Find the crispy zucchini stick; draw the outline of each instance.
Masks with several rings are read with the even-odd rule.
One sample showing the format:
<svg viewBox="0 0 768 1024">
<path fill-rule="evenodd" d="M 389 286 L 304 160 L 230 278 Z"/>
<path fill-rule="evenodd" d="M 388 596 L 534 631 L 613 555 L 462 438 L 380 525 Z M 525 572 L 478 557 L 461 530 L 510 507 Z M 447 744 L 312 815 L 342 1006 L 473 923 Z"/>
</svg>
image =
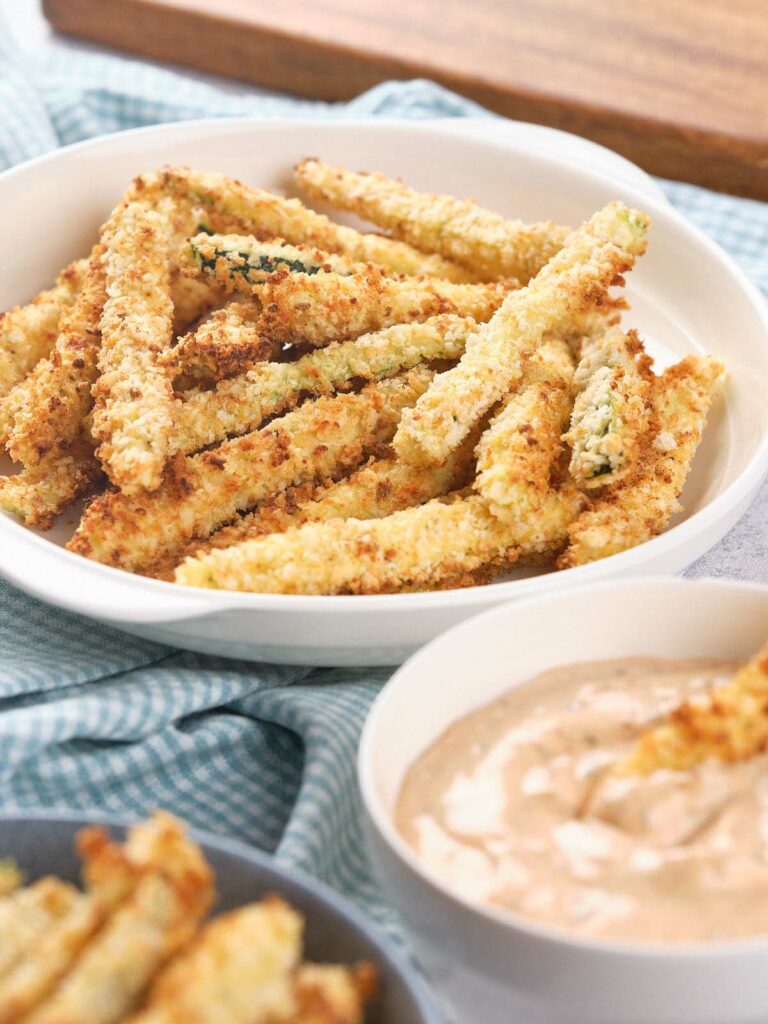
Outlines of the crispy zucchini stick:
<svg viewBox="0 0 768 1024">
<path fill-rule="evenodd" d="M 231 303 L 213 313 L 195 330 L 182 337 L 174 347 L 167 350 L 160 356 L 160 361 L 174 380 L 182 375 L 191 382 L 198 380 L 205 382 L 227 379 L 243 373 L 256 363 L 275 358 L 281 351 L 280 343 L 265 337 L 259 329 L 257 322 L 261 312 L 261 305 L 257 301 L 247 300 Z M 177 422 L 178 410 L 174 410 L 174 421 Z"/>
<path fill-rule="evenodd" d="M 197 172 L 181 167 L 167 167 L 154 176 L 144 176 L 148 186 L 161 189 L 171 196 L 191 198 L 205 207 L 240 223 L 246 231 L 268 239 L 281 238 L 294 245 L 309 244 L 331 252 L 341 253 L 356 261 L 376 263 L 397 274 L 426 275 L 457 281 L 475 280 L 466 269 L 442 257 L 423 253 L 405 243 L 375 234 L 363 234 L 350 227 L 334 223 L 327 217 L 307 208 L 297 199 L 288 199 L 268 191 L 249 187 L 236 180 L 220 174 Z"/>
<path fill-rule="evenodd" d="M 429 383 L 432 373 L 421 367 L 399 377 L 367 386 L 361 393 L 320 398 L 297 409 L 260 430 L 226 442 L 216 449 L 193 456 L 177 456 L 170 466 L 163 486 L 155 493 L 134 498 L 114 491 L 98 497 L 89 505 L 68 547 L 83 556 L 131 570 L 141 570 L 177 550 L 194 537 L 202 540 L 241 512 L 288 488 L 308 481 L 330 479 L 352 469 L 369 451 L 390 441 L 403 408 L 414 401 Z"/>
<path fill-rule="evenodd" d="M 81 287 L 88 265 L 88 260 L 81 260 L 71 264 L 58 275 L 54 287 L 39 294 L 26 305 L 13 308 L 0 316 L 0 397 L 5 396 L 37 363 L 40 359 L 48 355 L 56 340 L 60 321 L 63 315 L 72 305 Z"/>
<path fill-rule="evenodd" d="M 739 671 L 733 679 L 704 696 L 684 701 L 659 724 L 642 734 L 632 752 L 615 767 L 619 774 L 648 774 L 659 770 L 686 771 L 711 758 L 730 763 L 742 761 L 766 752 L 768 745 L 768 646 L 765 645 L 752 660 Z"/>
<path fill-rule="evenodd" d="M 627 333 L 616 327 L 586 344 L 574 377 L 576 397 L 571 415 L 570 428 L 565 438 L 571 448 L 570 473 L 577 484 L 588 489 L 616 484 L 636 467 L 650 422 L 652 377 L 651 362 L 645 354 L 642 343 L 634 331 Z"/>
<path fill-rule="evenodd" d="M 374 266 L 368 266 L 364 273 L 347 275 L 320 272 L 313 276 L 293 273 L 276 274 L 258 289 L 265 308 L 261 323 L 267 335 L 284 342 L 304 342 L 320 348 L 334 341 L 350 339 L 391 325 L 423 320 L 440 313 L 454 313 L 483 321 L 491 317 L 503 301 L 510 288 L 508 284 L 460 284 L 429 278 L 387 278 Z"/>
<path fill-rule="evenodd" d="M 408 187 L 400 181 L 378 173 L 356 173 L 312 159 L 305 159 L 295 168 L 297 182 L 309 195 L 368 220 L 421 250 L 438 253 L 471 269 L 481 279 L 517 278 L 526 283 L 563 246 L 569 229 L 550 222 L 527 224 L 518 220 L 508 220 L 470 201 L 447 195 L 424 194 Z"/>
<path fill-rule="evenodd" d="M 193 541 L 171 558 L 154 566 L 148 574 L 160 578 L 173 580 L 175 569 L 186 556 L 198 557 L 210 551 L 230 547 L 245 540 L 312 522 L 322 522 L 334 518 L 370 519 L 383 517 L 399 510 L 423 503 L 465 485 L 473 460 L 474 436 L 441 466 L 421 469 L 400 462 L 390 456 L 375 458 L 346 478 L 334 483 L 318 486 L 311 484 L 289 489 L 253 512 L 218 530 L 206 542 Z"/>
<path fill-rule="evenodd" d="M 82 438 L 64 451 L 47 453 L 35 466 L 23 469 L 14 476 L 0 477 L 0 508 L 16 516 L 27 525 L 46 530 L 52 526 L 56 517 L 83 495 L 87 493 L 102 476 L 102 469 L 94 453 L 92 444 Z"/>
<path fill-rule="evenodd" d="M 9 973 L 0 980 L 0 1023 L 10 1024 L 29 1019 L 26 1015 L 46 999 L 76 962 L 87 944 L 114 908 L 129 895 L 137 879 L 137 866 L 131 863 L 122 848 L 103 840 L 82 843 L 79 850 L 84 859 L 84 872 L 87 888 L 85 893 L 75 892 L 66 911 L 51 922 L 44 932 Z"/>
<path fill-rule="evenodd" d="M 294 246 L 277 239 L 265 243 L 251 236 L 235 235 L 212 235 L 200 234 L 189 240 L 189 258 L 193 267 L 225 285 L 237 284 L 248 286 L 264 283 L 271 275 L 279 271 L 312 275 L 322 271 L 345 275 L 363 270 L 366 265 L 351 260 L 347 257 L 304 245 Z"/>
<path fill-rule="evenodd" d="M 100 344 L 100 319 L 106 296 L 104 270 L 102 265 L 103 247 L 99 245 L 94 248 L 83 285 L 74 303 L 62 318 L 58 337 L 50 356 L 39 361 L 27 378 L 16 386 L 7 397 L 4 407 L 12 422 L 8 437 L 8 451 L 13 459 L 29 467 L 37 465 L 48 453 L 59 451 L 74 441 L 80 433 L 84 416 L 91 407 L 91 386 L 97 374 L 97 357 Z"/>
<path fill-rule="evenodd" d="M 219 917 L 204 928 L 187 950 L 183 951 L 167 966 L 153 983 L 144 1009 L 128 1020 L 127 1024 L 275 1024 L 280 1020 L 287 1020 L 286 1012 L 292 1009 L 293 974 L 301 955 L 302 921 L 298 914 L 278 897 L 272 896 Z"/>
<path fill-rule="evenodd" d="M 168 816 L 160 816 L 143 828 L 155 831 L 147 840 L 132 835 L 125 846 L 129 858 L 143 866 L 132 893 L 114 911 L 83 952 L 54 993 L 29 1016 L 28 1024 L 114 1024 L 134 1009 L 154 975 L 175 952 L 192 937 L 212 902 L 213 892 L 211 871 L 198 848 L 184 837 L 180 827 Z M 153 856 L 141 859 L 136 852 L 146 840 Z"/>
<path fill-rule="evenodd" d="M 443 460 L 493 404 L 514 388 L 521 376 L 523 364 L 540 343 L 545 332 L 562 327 L 566 320 L 600 299 L 611 284 L 633 265 L 635 258 L 645 250 L 648 221 L 644 215 L 613 202 L 600 211 L 570 236 L 564 247 L 526 288 L 511 293 L 490 321 L 468 340 L 465 354 L 456 367 L 438 376 L 417 405 L 404 416 L 394 443 L 400 458 L 417 463 Z"/>
<path fill-rule="evenodd" d="M 198 559 L 188 558 L 176 571 L 176 582 L 194 586 L 265 593 L 308 594 L 373 594 L 408 585 L 430 586 L 459 573 L 469 572 L 500 559 L 510 565 L 520 554 L 550 551 L 564 542 L 576 499 L 572 495 L 549 492 L 543 500 L 538 515 L 528 520 L 501 523 L 488 510 L 482 497 L 474 496 L 446 502 L 439 499 L 374 520 L 338 519 L 305 525 L 289 531 L 254 539 L 227 549 L 214 551 Z"/>
<path fill-rule="evenodd" d="M 713 359 L 691 356 L 665 371 L 653 384 L 652 395 L 653 406 L 649 439 L 635 475 L 604 497 L 599 498 L 575 519 L 570 529 L 570 544 L 558 561 L 558 568 L 577 566 L 624 551 L 648 540 L 664 530 L 673 514 L 681 508 L 678 500 L 698 446 L 716 385 L 724 370 L 723 365 Z"/>
<path fill-rule="evenodd" d="M 524 367 L 520 391 L 511 396 L 483 434 L 477 448 L 478 461 L 475 488 L 486 500 L 492 513 L 502 519 L 522 519 L 536 514 L 549 493 L 551 473 L 562 450 L 561 434 L 567 422 L 571 406 L 571 386 L 574 370 L 570 349 L 564 340 L 554 339 L 543 343 Z"/>
<path fill-rule="evenodd" d="M 71 910 L 78 896 L 77 890 L 70 885 L 55 878 L 44 878 L 30 886 L 20 889 L 0 901 L 0 978 L 4 978 L 37 943 L 53 924 Z"/>
<path fill-rule="evenodd" d="M 303 394 L 320 395 L 351 389 L 357 380 L 377 380 L 411 368 L 423 361 L 460 358 L 465 341 L 476 325 L 474 320 L 446 314 L 416 324 L 396 325 L 352 341 L 337 343 L 310 353 L 293 362 L 272 362 L 259 364 L 240 376 L 222 382 L 213 390 L 192 390 L 185 393 L 183 402 L 178 403 L 171 446 L 173 451 L 192 452 L 232 434 L 240 434 L 256 428 L 264 419 L 284 412 L 296 404 Z"/>
<path fill-rule="evenodd" d="M 106 250 L 105 257 L 107 296 L 101 321 L 102 343 L 98 361 L 100 376 L 93 389 L 94 400 L 93 435 L 100 443 L 98 454 L 112 482 L 129 494 L 158 487 L 168 453 L 174 402 L 171 378 L 159 357 L 171 345 L 172 307 L 170 296 L 170 223 L 166 212 L 134 202 L 117 211 L 105 233 Z"/>
<path fill-rule="evenodd" d="M 304 963 L 297 970 L 294 983 L 294 1008 L 286 1023 L 295 1024 L 363 1024 L 365 1003 L 375 992 L 377 984 L 375 970 L 372 965 L 361 963 L 352 968 L 340 965 Z"/>
</svg>

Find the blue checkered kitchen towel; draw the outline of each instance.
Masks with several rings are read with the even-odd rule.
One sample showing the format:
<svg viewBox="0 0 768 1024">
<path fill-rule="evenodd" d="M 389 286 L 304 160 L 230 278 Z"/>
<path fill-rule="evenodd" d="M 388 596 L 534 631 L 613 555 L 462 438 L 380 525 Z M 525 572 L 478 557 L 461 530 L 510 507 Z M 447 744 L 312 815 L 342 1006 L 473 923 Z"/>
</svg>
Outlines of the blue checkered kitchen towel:
<svg viewBox="0 0 768 1024">
<path fill-rule="evenodd" d="M 136 817 L 162 805 L 198 826 L 275 852 L 281 862 L 311 871 L 349 895 L 391 929 L 395 926 L 369 875 L 362 848 L 354 770 L 355 745 L 368 707 L 389 674 L 386 670 L 317 670 L 248 664 L 176 651 L 126 636 L 43 605 L 0 582 L 0 812 L 39 807 L 94 808 Z M 237 98 L 194 80 L 133 61 L 90 54 L 45 53 L 41 59 L 19 52 L 0 23 L 0 167 L 6 167 L 62 145 L 125 128 L 211 115 L 448 117 L 489 115 L 476 105 L 425 81 L 385 83 L 343 107 L 255 95 Z M 718 195 L 690 186 L 664 182 L 670 200 L 736 257 L 751 277 L 768 293 L 768 205 Z M 731 535 L 689 571 L 689 576 L 724 575 L 768 581 L 768 489 Z"/>
</svg>

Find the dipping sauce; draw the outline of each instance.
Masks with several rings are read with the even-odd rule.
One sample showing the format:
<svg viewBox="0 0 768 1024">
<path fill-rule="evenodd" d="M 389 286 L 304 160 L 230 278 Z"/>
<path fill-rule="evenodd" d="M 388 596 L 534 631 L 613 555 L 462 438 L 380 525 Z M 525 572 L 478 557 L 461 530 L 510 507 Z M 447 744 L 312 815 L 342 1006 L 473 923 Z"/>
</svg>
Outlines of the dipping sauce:
<svg viewBox="0 0 768 1024">
<path fill-rule="evenodd" d="M 648 776 L 618 777 L 610 767 L 629 751 L 642 729 L 686 698 L 725 682 L 740 666 L 723 661 L 674 661 L 642 658 L 574 665 L 552 670 L 454 723 L 409 769 L 396 808 L 396 824 L 430 874 L 469 900 L 501 907 L 586 936 L 653 942 L 691 942 L 768 933 L 768 756 L 733 765 L 711 761 L 689 772 L 660 771 Z"/>
</svg>

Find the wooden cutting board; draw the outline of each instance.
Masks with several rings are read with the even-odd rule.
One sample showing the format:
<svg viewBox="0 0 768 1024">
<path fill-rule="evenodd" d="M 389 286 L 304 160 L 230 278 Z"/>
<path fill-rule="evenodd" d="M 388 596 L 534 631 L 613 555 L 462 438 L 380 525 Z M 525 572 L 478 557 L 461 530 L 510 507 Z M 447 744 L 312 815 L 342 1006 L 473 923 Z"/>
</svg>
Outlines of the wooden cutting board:
<svg viewBox="0 0 768 1024">
<path fill-rule="evenodd" d="M 653 173 L 768 200 L 768 0 L 71 0 L 43 0 L 44 11 L 56 29 L 125 50 L 315 98 L 346 99 L 387 78 L 430 77 L 507 116 L 563 128 L 612 147 Z"/>
</svg>

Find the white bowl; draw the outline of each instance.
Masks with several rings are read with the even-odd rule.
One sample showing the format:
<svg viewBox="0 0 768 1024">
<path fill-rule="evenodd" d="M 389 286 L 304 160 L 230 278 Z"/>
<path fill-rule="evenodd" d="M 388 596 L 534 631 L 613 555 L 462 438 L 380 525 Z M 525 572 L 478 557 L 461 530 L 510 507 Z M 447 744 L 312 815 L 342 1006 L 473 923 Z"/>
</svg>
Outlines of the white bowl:
<svg viewBox="0 0 768 1024">
<path fill-rule="evenodd" d="M 386 893 L 401 912 L 423 966 L 460 1024 L 619 1024 L 757 1024 L 768 1019 L 768 936 L 703 945 L 670 946 L 586 940 L 505 911 L 477 906 L 455 895 L 428 874 L 392 824 L 395 802 L 408 767 L 455 720 L 553 666 L 582 661 L 633 656 L 747 658 L 764 643 L 768 629 L 768 587 L 726 581 L 647 579 L 603 584 L 509 604 L 467 621 L 426 646 L 397 672 L 374 703 L 363 732 L 358 766 L 371 854 Z"/>
<path fill-rule="evenodd" d="M 0 573 L 37 597 L 151 639 L 212 653 L 279 662 L 319 664 L 395 664 L 440 632 L 478 611 L 504 601 L 596 579 L 682 569 L 721 538 L 744 511 L 768 468 L 768 311 L 757 290 L 721 250 L 673 211 L 641 171 L 602 149 L 560 133 L 493 122 L 471 124 L 469 135 L 453 124 L 237 120 L 193 122 L 117 134 L 48 155 L 0 175 L 0 195 L 6 251 L 14 254 L 0 269 L 0 309 L 27 298 L 69 260 L 86 252 L 97 228 L 133 174 L 168 162 L 185 162 L 204 169 L 221 170 L 263 187 L 289 187 L 292 163 L 309 152 L 356 167 L 378 168 L 400 175 L 418 187 L 471 195 L 504 214 L 577 223 L 613 197 L 647 209 L 654 221 L 650 251 L 630 278 L 631 321 L 642 330 L 661 365 L 692 351 L 709 351 L 725 359 L 732 374 L 725 401 L 714 411 L 684 499 L 686 514 L 668 534 L 606 561 L 556 574 L 519 573 L 515 578 L 486 587 L 441 593 L 352 597 L 267 596 L 195 590 L 141 578 L 85 560 L 62 549 L 76 522 L 70 515 L 51 534 L 39 535 L 0 515 Z M 497 141 L 475 137 L 478 131 Z"/>
</svg>

